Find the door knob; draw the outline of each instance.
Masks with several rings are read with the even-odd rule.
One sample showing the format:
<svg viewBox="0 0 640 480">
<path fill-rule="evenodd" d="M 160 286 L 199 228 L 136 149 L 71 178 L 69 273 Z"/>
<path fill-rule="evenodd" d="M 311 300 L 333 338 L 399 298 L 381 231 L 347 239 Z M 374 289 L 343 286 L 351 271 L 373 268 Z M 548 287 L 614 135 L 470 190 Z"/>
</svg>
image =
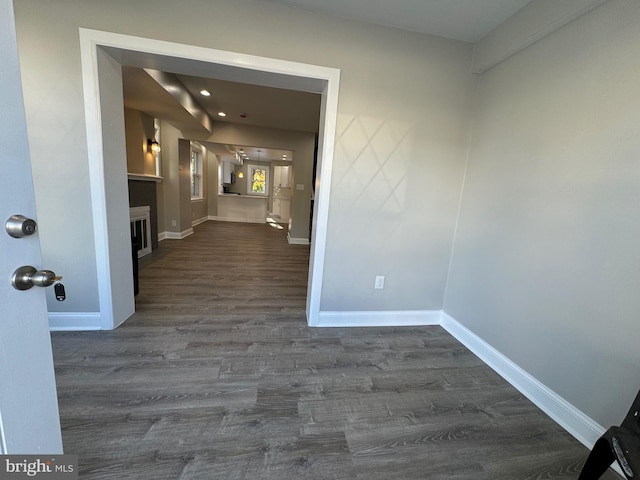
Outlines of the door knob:
<svg viewBox="0 0 640 480">
<path fill-rule="evenodd" d="M 58 276 L 51 270 L 37 270 L 31 266 L 21 266 L 13 273 L 11 281 L 13 287 L 18 290 L 28 290 L 34 286 L 47 287 L 62 279 L 62 277 Z"/>
</svg>

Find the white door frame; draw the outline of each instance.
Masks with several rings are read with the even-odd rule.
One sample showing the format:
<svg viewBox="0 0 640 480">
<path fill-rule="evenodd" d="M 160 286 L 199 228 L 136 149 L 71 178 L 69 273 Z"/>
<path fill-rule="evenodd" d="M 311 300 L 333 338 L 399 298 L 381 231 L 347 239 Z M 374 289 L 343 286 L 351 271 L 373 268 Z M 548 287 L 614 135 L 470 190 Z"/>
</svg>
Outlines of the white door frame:
<svg viewBox="0 0 640 480">
<path fill-rule="evenodd" d="M 114 292 L 115 286 L 130 283 L 127 268 L 121 268 L 125 257 L 113 246 L 121 242 L 120 229 L 107 228 L 108 202 L 113 181 L 109 174 L 105 175 L 105 164 L 102 137 L 102 113 L 99 68 L 99 56 L 106 52 L 120 64 L 141 67 L 150 67 L 161 70 L 170 65 L 175 73 L 177 65 L 186 74 L 198 76 L 213 76 L 229 80 L 240 79 L 245 82 L 322 94 L 317 170 L 313 217 L 314 227 L 312 234 L 306 309 L 308 323 L 314 325 L 319 317 L 329 208 L 330 190 L 336 128 L 340 70 L 331 68 L 138 37 L 80 28 L 80 40 L 91 191 L 101 323 L 102 328 L 114 328 L 125 320 L 117 310 L 118 302 L 124 300 L 116 296 L 130 295 L 124 303 L 133 303 L 133 290 L 130 294 L 122 290 Z M 128 230 L 128 217 L 120 221 Z M 126 183 L 126 174 L 122 180 Z"/>
</svg>

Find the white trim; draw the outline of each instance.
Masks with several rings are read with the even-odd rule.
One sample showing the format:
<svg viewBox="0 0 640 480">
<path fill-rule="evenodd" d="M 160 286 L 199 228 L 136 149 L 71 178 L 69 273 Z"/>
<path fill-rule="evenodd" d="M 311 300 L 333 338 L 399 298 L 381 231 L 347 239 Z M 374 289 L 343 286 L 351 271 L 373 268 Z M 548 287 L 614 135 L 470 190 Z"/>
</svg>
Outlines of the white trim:
<svg viewBox="0 0 640 480">
<path fill-rule="evenodd" d="M 287 235 L 287 239 L 289 244 L 304 245 L 309 245 L 311 241 L 307 238 L 301 238 L 291 237 L 289 232 Z"/>
<path fill-rule="evenodd" d="M 131 207 L 129 208 L 130 218 L 132 220 L 137 220 L 144 219 L 150 212 L 150 206 L 137 206 L 135 207 Z"/>
<path fill-rule="evenodd" d="M 260 164 L 251 163 L 247 163 L 243 166 L 245 166 L 247 170 L 247 179 L 246 183 L 247 189 L 247 195 L 252 196 L 265 197 L 269 197 L 269 191 L 270 167 L 266 165 Z M 263 170 L 265 173 L 265 192 L 253 192 L 251 188 L 252 183 L 251 179 L 253 175 L 252 168 L 253 171 L 258 170 Z"/>
<path fill-rule="evenodd" d="M 128 180 L 143 181 L 147 181 L 152 182 L 159 183 L 163 181 L 163 177 L 154 175 L 140 174 L 129 173 L 127 174 Z"/>
<path fill-rule="evenodd" d="M 195 220 L 192 221 L 192 227 L 194 227 L 205 222 L 209 220 L 209 218 L 207 217 L 202 217 L 202 218 Z"/>
<path fill-rule="evenodd" d="M 266 218 L 246 218 L 234 217 L 230 217 L 208 216 L 208 220 L 228 222 L 245 223 L 255 223 L 262 224 L 266 223 Z"/>
<path fill-rule="evenodd" d="M 321 116 L 319 124 L 318 158 L 312 220 L 313 225 L 311 242 L 306 311 L 308 324 L 316 324 L 319 320 L 326 248 L 327 230 L 329 214 L 329 204 L 337 122 L 340 70 L 334 69 L 325 69 L 323 73 L 327 82 L 321 98 Z"/>
<path fill-rule="evenodd" d="M 80 28 L 80 46 L 84 101 L 90 188 L 91 189 L 92 213 L 98 289 L 99 313 L 101 317 L 101 326 L 114 325 L 114 315 L 112 299 L 111 273 L 107 216 L 106 192 L 102 136 L 102 127 L 98 64 L 96 39 L 87 31 Z"/>
<path fill-rule="evenodd" d="M 138 258 L 140 258 L 151 253 L 152 252 L 151 227 L 150 206 L 129 207 L 130 224 L 140 221 L 146 224 L 146 246 L 141 245 L 137 253 Z"/>
<path fill-rule="evenodd" d="M 441 319 L 441 311 L 421 310 L 423 311 L 321 311 L 313 323 L 308 324 L 314 327 L 371 327 L 394 326 L 417 326 L 440 325 Z"/>
<path fill-rule="evenodd" d="M 49 312 L 48 315 L 50 331 L 85 331 L 102 330 L 103 328 L 100 312 Z"/>
<path fill-rule="evenodd" d="M 605 431 L 603 427 L 543 384 L 504 355 L 443 311 L 441 326 L 531 401 L 585 446 L 591 448 L 595 442 Z"/>
<path fill-rule="evenodd" d="M 113 58 L 120 57 L 130 62 L 137 62 L 152 55 L 157 62 L 157 68 L 164 68 L 176 58 L 212 65 L 231 67 L 225 69 L 226 80 L 234 80 L 232 74 L 245 79 L 248 83 L 257 78 L 267 86 L 302 90 L 321 94 L 321 112 L 315 198 L 313 219 L 314 225 L 312 240 L 307 297 L 307 317 L 309 322 L 315 321 L 319 315 L 329 210 L 331 180 L 337 120 L 340 69 L 219 50 L 209 48 L 95 30 L 79 28 L 81 63 L 84 92 L 88 158 L 92 196 L 92 211 L 95 241 L 99 304 L 104 323 L 113 325 L 113 304 L 119 300 L 112 298 L 110 261 L 108 249 L 109 243 L 107 224 L 106 190 L 110 187 L 105 182 L 102 136 L 100 95 L 97 56 L 98 47 L 108 48 Z"/>
<path fill-rule="evenodd" d="M 167 239 L 176 239 L 180 240 L 185 238 L 194 233 L 193 228 L 188 229 L 181 232 L 173 232 L 167 231 L 163 232 L 158 235 L 158 240 L 161 241 Z"/>
</svg>

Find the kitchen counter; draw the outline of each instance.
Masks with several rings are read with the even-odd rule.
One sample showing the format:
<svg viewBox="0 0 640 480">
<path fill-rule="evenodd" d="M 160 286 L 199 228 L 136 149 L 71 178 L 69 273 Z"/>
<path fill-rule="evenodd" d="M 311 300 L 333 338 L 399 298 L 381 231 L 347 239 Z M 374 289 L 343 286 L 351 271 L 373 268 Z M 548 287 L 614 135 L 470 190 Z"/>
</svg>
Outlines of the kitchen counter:
<svg viewBox="0 0 640 480">
<path fill-rule="evenodd" d="M 236 194 L 230 193 L 218 194 L 218 218 L 222 220 L 250 223 L 266 223 L 268 201 L 269 197 L 265 196 Z"/>
<path fill-rule="evenodd" d="M 241 194 L 231 193 L 221 193 L 223 194 L 218 194 L 219 197 L 233 197 L 259 199 L 266 199 L 270 198 L 268 196 L 254 195 Z"/>
</svg>

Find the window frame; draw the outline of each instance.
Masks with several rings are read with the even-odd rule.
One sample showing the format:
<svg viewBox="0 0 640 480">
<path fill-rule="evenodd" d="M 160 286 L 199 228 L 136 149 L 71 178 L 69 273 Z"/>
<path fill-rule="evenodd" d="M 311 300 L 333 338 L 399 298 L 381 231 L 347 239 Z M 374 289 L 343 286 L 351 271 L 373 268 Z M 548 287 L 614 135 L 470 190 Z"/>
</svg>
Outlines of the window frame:
<svg viewBox="0 0 640 480">
<path fill-rule="evenodd" d="M 261 196 L 268 197 L 269 195 L 269 186 L 270 170 L 270 166 L 254 164 L 247 164 L 247 177 L 246 181 L 247 185 L 247 195 Z M 265 181 L 264 179 L 265 187 L 264 192 L 259 192 L 253 191 L 253 178 L 255 170 L 264 170 L 265 174 Z"/>
<path fill-rule="evenodd" d="M 204 200 L 203 189 L 203 157 L 204 155 L 202 149 L 192 143 L 190 150 L 190 167 L 191 197 L 191 201 Z M 197 187 L 197 193 L 194 194 L 195 187 Z M 194 153 L 195 155 L 195 170 L 194 167 Z"/>
</svg>

